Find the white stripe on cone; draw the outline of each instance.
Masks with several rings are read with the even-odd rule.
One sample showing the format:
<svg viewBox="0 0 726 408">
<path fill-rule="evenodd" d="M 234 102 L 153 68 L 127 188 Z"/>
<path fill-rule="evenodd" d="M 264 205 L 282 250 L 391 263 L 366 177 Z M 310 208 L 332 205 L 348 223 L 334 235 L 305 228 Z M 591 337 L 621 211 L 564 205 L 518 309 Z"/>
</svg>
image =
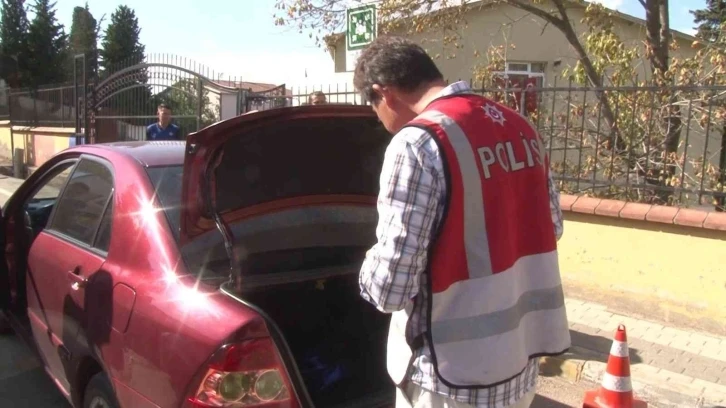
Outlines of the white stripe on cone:
<svg viewBox="0 0 726 408">
<path fill-rule="evenodd" d="M 632 385 L 629 377 L 623 377 L 615 376 L 606 372 L 603 374 L 602 387 L 607 390 L 614 392 L 632 392 Z"/>
<path fill-rule="evenodd" d="M 617 357 L 627 357 L 629 356 L 629 352 L 627 342 L 623 342 L 615 340 L 614 340 L 611 347 L 610 354 L 611 355 Z"/>
</svg>

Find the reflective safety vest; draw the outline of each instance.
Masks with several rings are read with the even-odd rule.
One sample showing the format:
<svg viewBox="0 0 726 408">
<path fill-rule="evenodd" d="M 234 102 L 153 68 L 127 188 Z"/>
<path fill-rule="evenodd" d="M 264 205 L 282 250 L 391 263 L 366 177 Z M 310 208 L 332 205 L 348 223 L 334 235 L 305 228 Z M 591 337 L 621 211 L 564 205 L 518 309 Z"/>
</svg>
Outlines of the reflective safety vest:
<svg viewBox="0 0 726 408">
<path fill-rule="evenodd" d="M 481 96 L 460 94 L 436 99 L 420 115 L 407 125 L 426 129 L 438 144 L 444 164 L 448 196 L 442 222 L 432 241 L 428 263 L 428 317 L 426 337 L 437 376 L 441 382 L 452 388 L 487 388 L 512 379 L 523 371 L 531 357 L 563 354 L 571 345 L 559 270 L 556 239 L 550 208 L 547 171 L 549 163 L 542 141 L 528 121 L 514 111 Z M 420 347 L 420 339 L 405 339 L 410 308 L 393 314 L 389 336 L 388 365 L 390 375 L 398 385 L 402 382 L 409 366 L 413 348 Z"/>
</svg>

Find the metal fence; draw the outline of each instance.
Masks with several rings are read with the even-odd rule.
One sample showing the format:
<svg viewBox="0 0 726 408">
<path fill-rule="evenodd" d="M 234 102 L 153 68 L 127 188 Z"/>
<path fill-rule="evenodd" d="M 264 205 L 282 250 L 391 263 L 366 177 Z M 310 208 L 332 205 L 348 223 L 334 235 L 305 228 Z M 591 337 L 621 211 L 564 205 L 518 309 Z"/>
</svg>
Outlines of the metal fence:
<svg viewBox="0 0 726 408">
<path fill-rule="evenodd" d="M 326 97 L 327 103 L 340 104 L 350 104 L 357 105 L 366 104 L 366 101 L 362 98 L 360 94 L 355 91 L 351 85 L 346 83 L 333 85 L 318 86 L 290 87 L 288 94 L 288 106 L 300 106 L 308 104 L 310 96 L 315 92 L 322 92 Z"/>
<path fill-rule="evenodd" d="M 506 93 L 494 90 L 478 90 L 482 93 L 505 102 L 525 115 L 531 120 L 545 141 L 555 178 L 560 181 L 562 190 L 571 193 L 658 204 L 707 207 L 715 206 L 722 211 L 724 206 L 724 183 L 726 179 L 726 107 L 723 103 L 726 87 L 630 87 L 584 88 L 567 86 L 513 91 Z"/>
<path fill-rule="evenodd" d="M 22 89 L 0 88 L 0 118 L 4 117 L 4 120 L 11 120 L 14 125 L 27 126 L 73 127 L 75 119 L 74 94 L 73 84 L 62 84 L 41 87 L 37 89 Z"/>
<path fill-rule="evenodd" d="M 649 203 L 724 210 L 726 175 L 726 86 L 708 86 L 580 87 L 569 83 L 564 86 L 513 88 L 485 88 L 472 85 L 473 91 L 509 106 L 528 118 L 543 138 L 554 176 L 563 192 Z M 365 102 L 353 90 L 344 86 L 298 88 L 289 96 L 290 106 L 306 105 L 310 94 L 319 90 L 326 94 L 328 103 L 361 104 Z"/>
<path fill-rule="evenodd" d="M 726 86 L 618 87 L 595 88 L 574 86 L 569 83 L 564 86 L 513 88 L 509 89 L 473 87 L 475 92 L 504 103 L 529 118 L 544 140 L 554 176 L 563 192 L 659 204 L 724 209 L 726 176 Z M 0 89 L 0 118 L 10 118 L 13 124 L 43 126 L 74 126 L 73 90 L 71 86 L 43 87 L 37 91 Z M 248 106 L 239 105 L 238 114 L 249 110 L 306 105 L 312 92 L 323 91 L 329 104 L 366 104 L 350 85 L 334 86 L 308 87 L 279 87 L 272 93 L 244 93 Z M 208 121 L 219 120 L 219 108 L 210 111 Z M 154 120 L 150 116 L 143 121 Z"/>
<path fill-rule="evenodd" d="M 10 88 L 0 87 L 0 121 L 9 121 L 10 119 L 9 96 Z"/>
</svg>

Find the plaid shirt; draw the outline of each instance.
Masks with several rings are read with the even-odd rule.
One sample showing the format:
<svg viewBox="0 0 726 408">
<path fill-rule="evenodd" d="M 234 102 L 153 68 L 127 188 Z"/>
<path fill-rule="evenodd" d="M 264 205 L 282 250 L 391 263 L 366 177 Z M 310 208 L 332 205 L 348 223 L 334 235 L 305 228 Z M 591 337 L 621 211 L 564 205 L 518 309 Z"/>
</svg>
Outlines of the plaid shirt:
<svg viewBox="0 0 726 408">
<path fill-rule="evenodd" d="M 421 129 L 407 127 L 396 134 L 387 149 L 380 178 L 381 188 L 378 199 L 379 220 L 376 232 L 378 241 L 368 252 L 362 267 L 359 280 L 362 296 L 381 311 L 388 313 L 403 310 L 410 300 L 414 305 L 409 328 L 412 339 L 426 330 L 428 296 L 426 288 L 427 275 L 423 273 L 427 264 L 427 252 L 434 227 L 441 223 L 446 192 L 443 163 L 437 145 L 430 134 Z M 505 407 L 514 403 L 535 386 L 539 368 L 538 359 L 530 360 L 522 373 L 510 381 L 490 388 L 474 390 L 462 389 L 452 389 L 441 383 L 435 374 L 428 341 L 426 339 L 422 348 L 414 351 L 414 362 L 408 374 L 412 382 L 424 389 L 476 407 Z M 550 206 L 557 239 L 561 236 L 563 229 L 562 216 L 559 204 L 559 194 L 549 174 Z M 456 82 L 445 88 L 439 96 L 471 92 L 466 82 Z"/>
</svg>

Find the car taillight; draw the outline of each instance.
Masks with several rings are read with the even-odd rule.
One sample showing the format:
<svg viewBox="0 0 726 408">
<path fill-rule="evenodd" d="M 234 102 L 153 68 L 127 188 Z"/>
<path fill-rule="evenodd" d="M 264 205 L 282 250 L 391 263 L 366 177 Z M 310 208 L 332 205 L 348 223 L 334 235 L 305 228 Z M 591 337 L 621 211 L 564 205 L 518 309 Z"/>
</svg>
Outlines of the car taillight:
<svg viewBox="0 0 726 408">
<path fill-rule="evenodd" d="M 259 338 L 228 346 L 219 353 L 208 366 L 196 391 L 188 400 L 188 406 L 196 408 L 219 407 L 240 408 L 244 407 L 285 408 L 298 408 L 298 404 L 291 386 L 290 382 L 274 344 L 270 338 Z"/>
</svg>

